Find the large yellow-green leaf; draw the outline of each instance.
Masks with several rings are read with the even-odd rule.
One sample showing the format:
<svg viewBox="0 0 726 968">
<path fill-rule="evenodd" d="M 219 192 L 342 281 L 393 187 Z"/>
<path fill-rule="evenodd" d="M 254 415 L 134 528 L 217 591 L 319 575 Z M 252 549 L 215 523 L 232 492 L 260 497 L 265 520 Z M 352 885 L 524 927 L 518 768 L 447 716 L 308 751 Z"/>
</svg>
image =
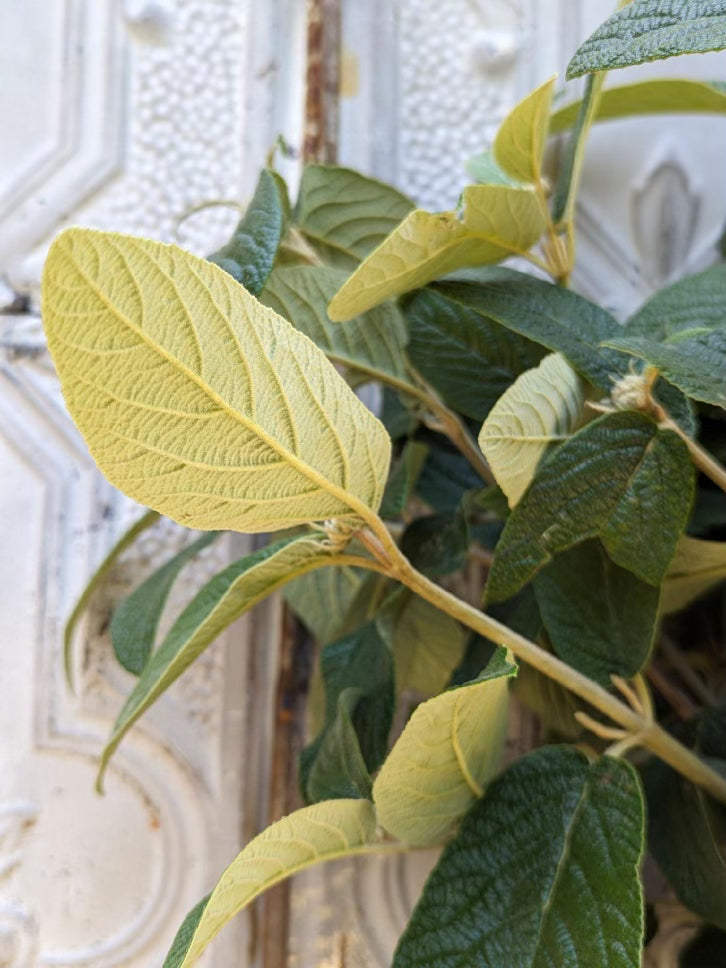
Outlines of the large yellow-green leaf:
<svg viewBox="0 0 726 968">
<path fill-rule="evenodd" d="M 506 731 L 509 679 L 516 671 L 500 649 L 477 681 L 446 692 L 418 706 L 385 762 L 373 786 L 373 796 L 381 825 L 391 834 L 407 843 L 422 845 L 437 843 L 445 837 L 453 825 L 483 793 L 483 787 L 497 770 Z"/>
<path fill-rule="evenodd" d="M 193 914 L 196 927 L 177 938 L 164 964 L 164 968 L 190 968 L 224 925 L 262 893 L 281 881 L 317 863 L 367 852 L 373 849 L 376 831 L 375 813 L 371 802 L 360 799 L 326 801 L 302 808 L 274 823 L 251 841 L 225 871 L 206 902 L 198 905 Z"/>
<path fill-rule="evenodd" d="M 538 240 L 544 229 L 545 215 L 539 200 L 532 189 L 502 185 L 474 185 L 464 189 L 461 216 L 455 212 L 433 214 L 420 210 L 413 211 L 395 230 L 355 271 L 331 302 L 327 312 L 333 321 L 343 321 L 367 310 L 388 298 L 422 286 L 434 279 L 460 268 L 496 262 L 510 255 L 524 253 Z"/>
<path fill-rule="evenodd" d="M 557 353 L 547 356 L 537 367 L 523 373 L 499 399 L 484 422 L 479 435 L 479 444 L 500 487 L 507 497 L 510 507 L 514 507 L 531 482 L 539 462 L 549 444 L 569 437 L 580 419 L 584 403 L 584 387 L 581 379 L 562 355 Z"/>
<path fill-rule="evenodd" d="M 669 613 L 678 611 L 722 581 L 726 580 L 726 542 L 709 541 L 693 538 L 685 535 L 680 538 L 674 555 L 663 583 L 661 605 L 663 612 Z"/>
<path fill-rule="evenodd" d="M 672 78 L 662 78 L 606 89 L 601 93 L 594 121 L 612 120 L 645 114 L 698 113 L 726 114 L 726 86 L 721 82 L 710 83 L 702 81 Z M 558 133 L 572 126 L 577 118 L 581 102 L 577 101 L 555 111 L 550 118 L 549 134 Z"/>
<path fill-rule="evenodd" d="M 70 411 L 97 462 L 111 482 L 132 497 L 190 527 L 206 530 L 270 531 L 312 520 L 369 514 L 380 502 L 388 470 L 390 443 L 382 424 L 362 405 L 322 353 L 308 338 L 251 296 L 223 270 L 174 246 L 110 233 L 71 228 L 52 244 L 43 275 L 43 310 L 48 342 Z"/>
<path fill-rule="evenodd" d="M 496 160 L 503 170 L 520 181 L 530 183 L 539 181 L 541 174 L 541 164 L 543 151 L 547 135 L 550 109 L 555 81 L 553 77 L 538 87 L 520 102 L 505 119 L 500 127 L 494 142 L 493 150 Z"/>
<path fill-rule="evenodd" d="M 130 727 L 150 706 L 189 666 L 222 631 L 261 600 L 289 580 L 321 566 L 334 565 L 336 560 L 319 535 L 303 535 L 281 540 L 242 558 L 226 567 L 203 587 L 181 613 L 157 650 L 148 661 L 138 682 L 121 710 L 102 754 L 99 772 L 99 788 L 109 759 Z"/>
</svg>

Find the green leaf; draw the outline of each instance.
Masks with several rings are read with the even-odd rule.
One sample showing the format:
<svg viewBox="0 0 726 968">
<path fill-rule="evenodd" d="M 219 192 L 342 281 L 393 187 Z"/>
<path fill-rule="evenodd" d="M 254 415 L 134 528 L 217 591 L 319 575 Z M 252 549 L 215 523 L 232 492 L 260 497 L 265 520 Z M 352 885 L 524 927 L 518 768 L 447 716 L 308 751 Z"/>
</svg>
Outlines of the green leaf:
<svg viewBox="0 0 726 968">
<path fill-rule="evenodd" d="M 402 552 L 418 570 L 431 577 L 447 575 L 462 568 L 466 561 L 469 541 L 469 534 L 465 515 L 460 507 L 452 513 L 444 513 L 425 516 L 417 518 L 407 526 L 401 538 L 400 547 Z"/>
<path fill-rule="evenodd" d="M 303 535 L 279 541 L 234 562 L 208 582 L 180 614 L 162 643 L 145 667 L 140 679 L 121 710 L 102 754 L 99 770 L 99 787 L 109 759 L 129 728 L 225 628 L 277 588 L 297 575 L 318 567 L 335 564 L 335 558 L 316 536 Z"/>
<path fill-rule="evenodd" d="M 492 150 L 487 150 L 469 159 L 466 163 L 466 171 L 473 181 L 481 184 L 513 186 L 517 185 L 516 181 L 508 176 L 497 163 Z"/>
<path fill-rule="evenodd" d="M 585 147 L 599 91 L 602 85 L 602 77 L 592 76 L 587 78 L 584 93 L 577 117 L 560 157 L 558 174 L 551 202 L 551 216 L 555 225 L 574 221 L 575 194 L 577 190 L 579 176 L 584 158 Z"/>
<path fill-rule="evenodd" d="M 553 442 L 565 440 L 571 435 L 581 418 L 584 405 L 584 387 L 580 378 L 561 354 L 553 354 L 546 357 L 537 367 L 520 375 L 514 383 L 501 397 L 490 412 L 480 431 L 479 444 L 500 487 L 507 496 L 510 507 L 515 506 L 529 485 L 544 453 Z"/>
<path fill-rule="evenodd" d="M 505 172 L 521 182 L 536 183 L 541 180 L 541 164 L 548 128 L 550 109 L 556 79 L 552 77 L 526 96 L 509 114 L 502 123 L 496 136 L 493 147 L 495 158 L 499 165 Z"/>
<path fill-rule="evenodd" d="M 382 408 L 380 418 L 389 434 L 392 440 L 396 441 L 403 437 L 412 436 L 419 424 L 419 419 L 412 404 L 416 404 L 416 401 L 399 393 L 384 385 Z"/>
<path fill-rule="evenodd" d="M 290 321 L 298 329 L 311 339 L 332 361 L 353 369 L 369 378 L 391 383 L 400 388 L 411 383 L 405 360 L 405 349 L 408 338 L 405 322 L 396 307 L 389 302 L 351 320 L 344 326 L 332 323 L 326 313 L 326 307 L 347 277 L 347 273 L 330 267 L 308 266 L 297 266 L 288 268 L 278 268 L 273 271 L 260 298 L 262 302 Z"/>
<path fill-rule="evenodd" d="M 494 602 L 510 597 L 557 554 L 588 538 L 600 537 L 612 561 L 653 585 L 661 584 L 688 516 L 693 492 L 694 474 L 686 446 L 672 431 L 659 430 L 653 421 L 641 414 L 632 411 L 609 414 L 593 421 L 544 459 L 530 488 L 509 516 L 497 547 L 487 586 L 487 600 Z"/>
<path fill-rule="evenodd" d="M 392 835 L 410 844 L 427 845 L 439 842 L 450 832 L 451 828 L 483 793 L 483 788 L 497 771 L 506 731 L 509 679 L 517 672 L 500 650 L 478 680 L 435 697 L 417 707 L 385 762 L 374 784 L 373 795 L 380 824 Z"/>
<path fill-rule="evenodd" d="M 566 75 L 568 80 L 588 72 L 619 68 L 684 54 L 720 50 L 726 47 L 726 4 L 725 0 L 646 0 L 635 0 L 613 14 L 579 47 L 568 66 Z"/>
<path fill-rule="evenodd" d="M 367 774 L 376 770 L 384 759 L 387 749 L 395 702 L 393 657 L 390 649 L 374 622 L 369 622 L 343 638 L 326 646 L 321 653 L 321 673 L 325 691 L 325 717 L 322 732 L 303 753 L 301 760 L 301 788 L 308 801 L 333 797 L 335 790 L 347 790 L 349 795 L 361 796 L 369 792 Z"/>
<path fill-rule="evenodd" d="M 286 184 L 279 174 L 269 169 L 262 169 L 255 192 L 244 216 L 236 228 L 230 241 L 208 258 L 227 272 L 254 296 L 259 295 L 272 269 L 281 241 L 287 230 L 291 214 Z"/>
<path fill-rule="evenodd" d="M 680 538 L 673 558 L 668 569 L 663 585 L 662 609 L 665 614 L 677 612 L 708 591 L 726 578 L 726 542 L 701 540 L 684 535 Z"/>
<path fill-rule="evenodd" d="M 428 446 L 409 439 L 406 444 L 398 460 L 394 462 L 386 487 L 379 512 L 381 517 L 394 517 L 402 512 L 407 505 L 422 469 L 428 453 Z"/>
<path fill-rule="evenodd" d="M 467 635 L 461 625 L 453 618 L 404 587 L 396 590 L 380 610 L 376 619 L 379 630 L 389 645 L 394 657 L 396 686 L 399 692 L 411 689 L 416 695 L 428 698 L 441 692 L 447 687 L 453 671 L 458 667 L 463 657 Z M 475 676 L 481 671 L 484 663 L 477 667 Z"/>
<path fill-rule="evenodd" d="M 574 717 L 575 712 L 582 708 L 582 704 L 576 696 L 558 682 L 544 675 L 533 667 L 521 663 L 513 691 L 517 699 L 536 715 L 547 732 L 563 740 L 575 741 L 582 735 L 583 728 Z"/>
<path fill-rule="evenodd" d="M 662 343 L 655 340 L 639 337 L 609 339 L 605 345 L 640 358 L 657 368 L 664 378 L 694 399 L 726 409 L 726 384 L 723 377 L 726 372 L 726 328 L 718 330 L 704 331 L 690 338 L 679 338 L 674 342 Z"/>
<path fill-rule="evenodd" d="M 368 516 L 380 502 L 387 474 L 391 442 L 379 421 L 367 410 L 313 343 L 253 297 L 224 271 L 173 246 L 105 232 L 70 228 L 55 239 L 45 265 L 43 285 L 44 325 L 69 410 L 108 479 L 130 496 L 188 526 L 202 530 L 268 531 L 332 517 Z"/>
<path fill-rule="evenodd" d="M 404 195 L 388 185 L 350 169 L 332 165 L 312 164 L 304 168 L 294 217 L 300 229 L 315 242 L 324 243 L 325 248 L 351 267 L 355 265 L 388 236 L 413 208 L 413 203 Z"/>
<path fill-rule="evenodd" d="M 582 753 L 568 747 L 549 747 L 524 756 L 492 783 L 485 798 L 474 805 L 453 841 L 443 851 L 394 954 L 393 968 L 463 968 L 469 966 L 548 968 L 640 968 L 643 930 L 643 899 L 638 873 L 643 841 L 643 804 L 635 771 L 624 761 L 604 758 L 590 764 Z"/>
<path fill-rule="evenodd" d="M 594 120 L 599 121 L 615 120 L 647 114 L 701 113 L 726 114 L 726 90 L 721 82 L 707 82 L 695 80 L 671 78 L 661 78 L 620 86 L 602 91 Z M 572 126 L 577 118 L 581 102 L 575 101 L 555 111 L 550 117 L 549 134 L 556 134 Z"/>
<path fill-rule="evenodd" d="M 162 612 L 170 591 L 179 573 L 187 563 L 219 536 L 219 532 L 209 532 L 188 545 L 158 569 L 119 604 L 114 613 L 110 627 L 111 638 L 116 658 L 125 669 L 135 675 L 140 676 L 151 653 Z"/>
<path fill-rule="evenodd" d="M 619 354 L 603 350 L 598 344 L 623 332 L 620 324 L 604 309 L 571 291 L 511 270 L 495 269 L 481 275 L 482 283 L 444 282 L 436 285 L 435 290 L 461 307 L 517 333 L 565 356 L 574 369 L 602 393 L 609 393 L 612 388 L 611 374 L 627 371 L 627 360 Z"/>
<path fill-rule="evenodd" d="M 570 665 L 607 688 L 611 685 L 611 674 L 631 678 L 642 668 L 650 653 L 655 635 L 659 601 L 659 589 L 640 580 L 635 575 L 613 563 L 599 541 L 591 539 L 560 554 L 535 577 L 534 587 L 543 622 L 555 652 Z"/>
<path fill-rule="evenodd" d="M 156 523 L 160 516 L 157 511 L 147 511 L 123 534 L 107 554 L 85 587 L 66 623 L 64 634 L 64 666 L 67 682 L 72 687 L 73 680 L 72 657 L 72 649 L 74 633 L 79 620 L 84 614 L 94 594 L 109 574 L 121 554 L 135 542 L 139 535 Z"/>
<path fill-rule="evenodd" d="M 319 644 L 324 646 L 346 635 L 365 622 L 370 599 L 381 577 L 350 566 L 317 569 L 292 580 L 284 587 L 283 594 L 285 600 L 311 633 Z"/>
<path fill-rule="evenodd" d="M 715 804 L 698 788 L 660 761 L 653 759 L 644 772 L 644 782 L 649 804 L 649 847 L 656 861 L 668 879 L 680 901 L 709 922 L 726 930 L 726 817 L 722 805 Z"/>
<path fill-rule="evenodd" d="M 372 803 L 358 799 L 325 802 L 302 808 L 274 823 L 251 841 L 247 845 L 222 875 L 204 907 L 196 929 L 183 950 L 180 945 L 173 961 L 169 955 L 163 968 L 190 968 L 222 927 L 263 892 L 291 876 L 321 862 L 375 851 L 376 818 Z"/>
<path fill-rule="evenodd" d="M 211 896 L 209 893 L 197 903 L 188 913 L 178 930 L 171 947 L 166 957 L 162 968 L 178 968 L 182 962 Z"/>
<path fill-rule="evenodd" d="M 444 513 L 457 511 L 465 491 L 481 489 L 481 479 L 472 468 L 467 459 L 457 452 L 433 445 L 430 448 L 416 486 L 416 493 L 435 511 Z"/>
<path fill-rule="evenodd" d="M 658 292 L 630 317 L 625 326 L 625 335 L 644 337 L 659 341 L 664 341 L 687 330 L 700 329 L 712 330 L 724 327 L 724 306 L 726 302 L 726 265 L 716 265 L 700 273 L 689 276 Z"/>
<path fill-rule="evenodd" d="M 417 293 L 406 304 L 404 312 L 409 328 L 409 356 L 414 366 L 438 391 L 450 407 L 467 416 L 481 421 L 519 373 L 537 364 L 545 353 L 538 344 L 524 338 L 463 303 L 430 288 Z"/>
<path fill-rule="evenodd" d="M 497 262 L 510 255 L 526 253 L 544 231 L 545 215 L 538 197 L 531 189 L 493 185 L 467 186 L 462 195 L 462 216 L 456 212 L 430 213 L 420 210 L 413 211 L 401 224 L 354 272 L 327 308 L 330 318 L 335 321 L 346 320 L 389 298 L 422 286 L 434 279 L 460 268 Z"/>
</svg>

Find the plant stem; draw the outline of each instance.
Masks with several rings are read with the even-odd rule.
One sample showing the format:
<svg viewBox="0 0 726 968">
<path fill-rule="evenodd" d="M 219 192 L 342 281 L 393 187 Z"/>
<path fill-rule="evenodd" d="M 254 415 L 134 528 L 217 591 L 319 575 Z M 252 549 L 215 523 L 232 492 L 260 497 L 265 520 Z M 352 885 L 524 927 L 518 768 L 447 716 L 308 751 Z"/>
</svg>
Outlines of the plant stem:
<svg viewBox="0 0 726 968">
<path fill-rule="evenodd" d="M 693 753 L 676 740 L 649 717 L 635 710 L 595 682 L 535 643 L 458 598 L 417 571 L 394 544 L 394 550 L 387 548 L 387 557 L 390 562 L 389 574 L 436 607 L 445 612 L 488 639 L 508 647 L 514 655 L 548 677 L 558 682 L 632 734 L 637 734 L 639 743 L 718 800 L 726 804 L 726 779 L 712 770 Z M 383 540 L 383 533 L 390 539 L 383 523 L 379 520 L 375 536 Z"/>
<path fill-rule="evenodd" d="M 698 442 L 694 440 L 669 416 L 661 410 L 663 415 L 659 422 L 661 427 L 671 430 L 677 434 L 685 443 L 695 466 L 714 482 L 721 490 L 726 491 L 726 469 L 703 448 Z"/>
</svg>

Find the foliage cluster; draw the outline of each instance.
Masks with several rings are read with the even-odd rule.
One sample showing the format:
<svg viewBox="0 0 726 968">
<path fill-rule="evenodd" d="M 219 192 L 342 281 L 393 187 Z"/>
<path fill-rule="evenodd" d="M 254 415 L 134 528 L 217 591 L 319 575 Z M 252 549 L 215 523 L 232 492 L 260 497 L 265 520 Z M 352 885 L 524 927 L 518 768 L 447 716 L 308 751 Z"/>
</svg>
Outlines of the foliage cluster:
<svg viewBox="0 0 726 968">
<path fill-rule="evenodd" d="M 308 165 L 294 207 L 279 174 L 267 169 L 231 241 L 206 261 L 156 242 L 74 228 L 52 245 L 44 276 L 44 314 L 49 343 L 70 410 L 101 469 L 123 491 L 152 509 L 108 560 L 162 513 L 203 533 L 138 587 L 115 613 L 111 631 L 119 661 L 138 677 L 103 753 L 101 774 L 127 730 L 225 627 L 279 587 L 320 646 L 314 733 L 299 762 L 302 807 L 250 841 L 181 927 L 165 968 L 188 968 L 227 921 L 273 884 L 313 863 L 346 856 L 442 844 L 443 850 L 395 954 L 394 968 L 533 965 L 640 966 L 645 926 L 641 861 L 647 847 L 679 898 L 726 942 L 726 683 L 724 679 L 725 473 L 726 267 L 721 262 L 656 294 L 622 325 L 605 309 L 567 288 L 573 266 L 575 197 L 590 124 L 645 113 L 726 113 L 725 85 L 669 79 L 601 90 L 605 70 L 660 57 L 726 47 L 726 2 L 636 0 L 615 14 L 575 53 L 569 75 L 589 75 L 582 101 L 552 110 L 554 78 L 538 87 L 505 118 L 491 150 L 472 161 L 473 178 L 455 211 L 428 214 L 391 187 L 338 166 Z M 158 618 L 180 569 L 222 530 L 283 533 L 279 539 L 229 566 L 200 589 L 157 645 Z M 543 744 L 500 769 L 511 693 L 540 716 Z M 547 136 L 570 132 L 553 187 L 542 172 Z M 353 391 L 367 382 L 383 388 L 378 420 Z M 528 273 L 494 265 L 513 255 L 534 265 Z M 681 685 L 664 688 L 663 662 Z M 690 692 L 685 711 L 671 696 Z"/>
</svg>

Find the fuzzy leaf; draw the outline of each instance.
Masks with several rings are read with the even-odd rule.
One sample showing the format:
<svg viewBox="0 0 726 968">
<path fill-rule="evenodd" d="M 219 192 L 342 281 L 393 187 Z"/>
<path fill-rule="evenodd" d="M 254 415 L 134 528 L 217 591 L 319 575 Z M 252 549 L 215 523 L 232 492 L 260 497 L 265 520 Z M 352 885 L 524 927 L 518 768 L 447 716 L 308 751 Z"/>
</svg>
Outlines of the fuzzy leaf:
<svg viewBox="0 0 726 968">
<path fill-rule="evenodd" d="M 114 612 L 110 627 L 111 640 L 117 660 L 128 671 L 137 676 L 141 674 L 152 650 L 159 621 L 170 591 L 180 571 L 195 556 L 219 536 L 219 532 L 209 532 L 188 545 L 159 568 L 121 602 Z"/>
<path fill-rule="evenodd" d="M 259 295 L 274 264 L 277 252 L 290 220 L 290 205 L 284 180 L 275 172 L 269 169 L 263 169 L 250 204 L 229 242 L 208 258 L 227 272 L 254 296 Z"/>
<path fill-rule="evenodd" d="M 481 282 L 441 282 L 434 289 L 460 307 L 498 324 L 565 356 L 574 369 L 601 392 L 609 394 L 612 388 L 611 375 L 627 371 L 627 359 L 621 355 L 601 348 L 600 343 L 623 332 L 622 327 L 607 311 L 573 292 L 515 271 L 500 268 L 479 273 Z"/>
<path fill-rule="evenodd" d="M 396 307 L 390 303 L 383 304 L 341 326 L 330 321 L 326 312 L 327 305 L 348 277 L 348 273 L 331 267 L 309 266 L 298 266 L 287 268 L 278 268 L 273 271 L 261 296 L 261 301 L 283 316 L 315 343 L 330 360 L 353 369 L 369 378 L 392 383 L 399 388 L 411 383 L 405 362 L 405 348 L 408 337 L 405 322 Z"/>
<path fill-rule="evenodd" d="M 689 330 L 709 330 L 723 328 L 726 321 L 726 265 L 716 265 L 700 273 L 686 277 L 658 292 L 630 317 L 626 324 L 625 333 L 628 337 L 635 336 L 663 341 Z"/>
<path fill-rule="evenodd" d="M 487 585 L 487 600 L 498 601 L 510 597 L 555 555 L 588 538 L 600 537 L 612 560 L 652 585 L 658 585 L 665 575 L 686 522 L 692 498 L 694 474 L 686 446 L 673 432 L 660 430 L 651 419 L 632 411 L 609 414 L 592 422 L 546 457 L 526 494 L 510 514 L 499 541 Z"/>
<path fill-rule="evenodd" d="M 517 671 L 499 651 L 478 679 L 464 686 L 450 690 L 419 705 L 415 710 L 376 778 L 373 791 L 379 822 L 392 835 L 410 844 L 425 845 L 439 842 L 482 793 L 485 786 L 497 770 L 506 732 L 509 680 Z"/>
<path fill-rule="evenodd" d="M 611 674 L 631 678 L 642 668 L 650 653 L 655 633 L 659 602 L 659 589 L 639 579 L 635 575 L 613 563 L 599 541 L 591 539 L 560 554 L 535 577 L 534 586 L 540 613 L 554 651 L 570 665 L 607 688 L 611 685 Z"/>
<path fill-rule="evenodd" d="M 391 445 L 383 426 L 362 404 L 314 344 L 268 308 L 262 306 L 223 270 L 174 246 L 103 232 L 71 228 L 55 239 L 46 262 L 43 281 L 44 323 L 68 407 L 104 474 L 121 490 L 185 525 L 202 530 L 269 531 L 329 517 L 364 516 L 381 502 Z"/>
<path fill-rule="evenodd" d="M 327 801 L 300 809 L 274 823 L 251 841 L 225 871 L 204 906 L 193 934 L 187 931 L 181 942 L 186 942 L 186 949 L 175 941 L 174 958 L 170 952 L 163 968 L 190 968 L 223 926 L 265 891 L 296 873 L 321 862 L 368 852 L 375 841 L 376 821 L 372 803 L 359 799 Z"/>
<path fill-rule="evenodd" d="M 665 614 L 678 611 L 708 591 L 726 578 L 726 542 L 710 541 L 684 536 L 679 539 L 674 556 L 668 569 L 663 585 L 662 609 Z"/>
<path fill-rule="evenodd" d="M 578 49 L 568 65 L 566 76 L 568 80 L 588 72 L 620 68 L 683 54 L 720 50 L 726 47 L 726 0 L 634 0 L 606 20 Z"/>
<path fill-rule="evenodd" d="M 295 215 L 296 222 L 305 234 L 345 260 L 352 267 L 385 239 L 413 208 L 413 203 L 405 196 L 392 187 L 350 169 L 333 165 L 309 164 L 303 170 Z"/>
<path fill-rule="evenodd" d="M 515 506 L 529 485 L 541 458 L 551 443 L 563 440 L 571 435 L 581 417 L 584 401 L 584 389 L 581 379 L 561 354 L 553 354 L 546 357 L 538 367 L 521 374 L 495 405 L 482 426 L 479 436 L 479 444 L 500 487 L 507 496 L 510 507 Z"/>
<path fill-rule="evenodd" d="M 121 710 L 101 757 L 98 782 L 99 788 L 108 761 L 128 729 L 188 667 L 223 630 L 277 588 L 295 576 L 318 567 L 335 563 L 335 559 L 317 537 L 305 536 L 279 541 L 234 562 L 208 582 L 181 613 L 158 649 L 147 664 L 137 684 Z"/>
<path fill-rule="evenodd" d="M 535 183 L 540 180 L 542 156 L 547 135 L 550 109 L 554 89 L 555 77 L 541 85 L 524 98 L 509 114 L 502 123 L 495 139 L 493 149 L 496 160 L 503 170 L 520 182 Z"/>
<path fill-rule="evenodd" d="M 583 754 L 568 747 L 549 747 L 524 756 L 491 784 L 484 799 L 475 804 L 452 842 L 443 851 L 394 954 L 393 968 L 462 968 L 468 966 L 535 968 L 640 968 L 643 930 L 643 902 L 638 870 L 643 844 L 643 805 L 636 773 L 626 761 L 604 758 L 590 764 Z"/>
<path fill-rule="evenodd" d="M 462 215 L 452 212 L 434 214 L 419 210 L 412 212 L 390 236 L 360 265 L 331 302 L 327 312 L 333 321 L 343 321 L 369 309 L 386 299 L 422 286 L 434 279 L 462 267 L 482 265 L 498 261 L 510 255 L 526 253 L 544 231 L 545 219 L 539 199 L 531 189 L 493 185 L 474 185 L 465 189 L 462 196 Z"/>
<path fill-rule="evenodd" d="M 700 113 L 726 114 L 726 86 L 721 82 L 707 82 L 685 79 L 664 78 L 634 83 L 603 90 L 597 108 L 596 121 L 614 120 L 647 114 Z M 556 134 L 572 126 L 577 118 L 581 102 L 575 101 L 555 111 L 550 117 L 549 134 Z"/>
<path fill-rule="evenodd" d="M 608 340 L 605 345 L 640 358 L 657 368 L 665 379 L 676 386 L 691 398 L 726 409 L 726 328 L 712 330 L 703 330 L 694 336 L 686 337 L 687 331 L 682 331 L 668 342 L 661 342 L 651 339 L 635 337 Z"/>
<path fill-rule="evenodd" d="M 414 366 L 442 395 L 447 404 L 459 412 L 481 421 L 517 376 L 540 361 L 544 352 L 541 346 L 513 332 L 494 320 L 432 289 L 425 289 L 415 294 L 406 304 L 404 311 L 409 327 L 409 355 Z"/>
</svg>

